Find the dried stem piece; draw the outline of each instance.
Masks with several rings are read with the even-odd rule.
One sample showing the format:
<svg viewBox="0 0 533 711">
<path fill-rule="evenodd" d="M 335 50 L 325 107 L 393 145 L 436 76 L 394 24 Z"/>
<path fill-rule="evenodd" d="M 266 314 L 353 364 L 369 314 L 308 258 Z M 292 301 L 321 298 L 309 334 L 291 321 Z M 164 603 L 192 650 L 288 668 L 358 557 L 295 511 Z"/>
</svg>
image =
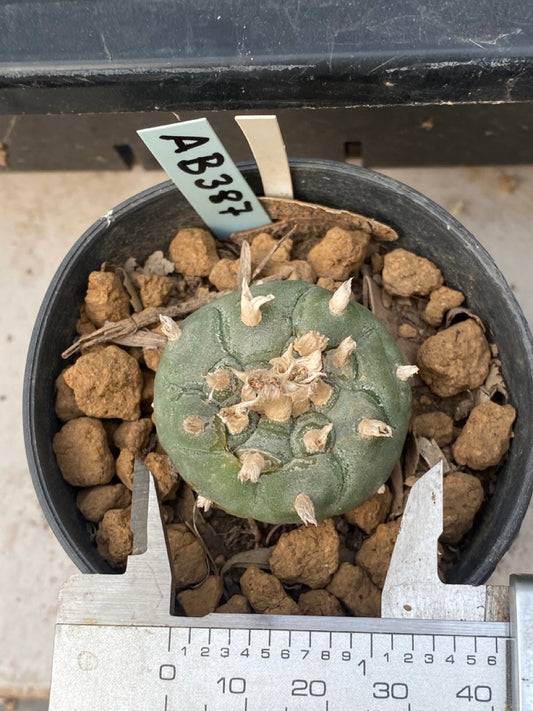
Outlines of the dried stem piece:
<svg viewBox="0 0 533 711">
<path fill-rule="evenodd" d="M 294 234 L 296 227 L 292 226 L 277 242 L 269 251 L 256 267 L 251 276 L 251 280 L 254 280 L 261 272 L 270 260 L 275 252 L 277 251 L 284 242 Z M 244 241 L 243 244 L 244 247 Z"/>
<path fill-rule="evenodd" d="M 236 279 L 236 289 L 245 282 L 248 285 L 251 281 L 251 254 L 250 245 L 247 241 L 243 241 L 241 248 L 239 262 L 239 266 Z"/>
<path fill-rule="evenodd" d="M 270 224 L 231 235 L 233 239 L 249 239 L 261 232 L 266 232 L 270 234 L 278 234 L 285 231 L 290 227 L 295 226 L 298 232 L 310 236 L 314 233 L 323 234 L 331 227 L 338 226 L 348 230 L 362 230 L 378 241 L 393 241 L 398 239 L 398 233 L 389 226 L 367 217 L 356 213 L 283 198 L 259 197 L 260 201 L 274 221 Z"/>
<path fill-rule="evenodd" d="M 106 342 L 113 342 L 137 332 L 138 330 L 160 322 L 160 314 L 173 318 L 179 318 L 184 317 L 198 309 L 202 306 L 230 292 L 226 290 L 221 292 L 212 292 L 169 307 L 154 309 L 146 309 L 138 314 L 134 314 L 127 318 L 119 321 L 106 323 L 103 327 L 81 337 L 71 346 L 62 353 L 62 357 L 66 359 L 84 348 Z"/>
</svg>

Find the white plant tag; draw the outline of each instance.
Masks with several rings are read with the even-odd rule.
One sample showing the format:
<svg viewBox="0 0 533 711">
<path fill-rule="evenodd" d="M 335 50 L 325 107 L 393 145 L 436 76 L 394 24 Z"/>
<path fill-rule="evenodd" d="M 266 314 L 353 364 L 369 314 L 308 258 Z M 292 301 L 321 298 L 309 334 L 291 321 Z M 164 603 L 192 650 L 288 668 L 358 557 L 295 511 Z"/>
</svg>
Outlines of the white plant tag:
<svg viewBox="0 0 533 711">
<path fill-rule="evenodd" d="M 291 175 L 284 142 L 277 119 L 275 115 L 244 115 L 235 116 L 235 120 L 241 129 L 249 144 L 257 164 L 263 185 L 264 193 L 267 197 L 293 198 L 293 191 Z"/>
<path fill-rule="evenodd" d="M 227 237 L 234 232 L 262 226 L 271 222 L 270 218 L 222 144 L 206 118 L 138 130 L 140 137 L 178 188 L 214 234 L 218 237 Z"/>
</svg>

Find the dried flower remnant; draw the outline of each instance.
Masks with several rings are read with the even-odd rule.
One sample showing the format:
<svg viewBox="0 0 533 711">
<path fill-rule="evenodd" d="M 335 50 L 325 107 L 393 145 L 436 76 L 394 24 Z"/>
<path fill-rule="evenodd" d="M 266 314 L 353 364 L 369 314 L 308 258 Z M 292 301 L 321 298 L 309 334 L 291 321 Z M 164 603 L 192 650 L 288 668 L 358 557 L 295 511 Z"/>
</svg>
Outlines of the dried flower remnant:
<svg viewBox="0 0 533 711">
<path fill-rule="evenodd" d="M 320 429 L 310 429 L 304 434 L 303 441 L 306 448 L 309 452 L 323 452 L 326 448 L 327 441 L 329 433 L 333 430 L 333 423 L 329 423 L 329 424 Z"/>
<path fill-rule="evenodd" d="M 219 411 L 218 416 L 226 426 L 229 433 L 234 435 L 239 434 L 247 428 L 249 423 L 248 410 L 248 405 L 241 403 L 230 407 L 223 408 Z"/>
<path fill-rule="evenodd" d="M 294 349 L 302 356 L 306 356 L 317 350 L 323 351 L 326 349 L 329 342 L 329 338 L 320 333 L 316 330 L 311 330 L 294 339 L 293 345 Z"/>
<path fill-rule="evenodd" d="M 261 474 L 266 467 L 266 463 L 263 455 L 259 452 L 247 452 L 241 457 L 242 466 L 238 474 L 239 481 L 243 482 L 248 481 L 256 484 Z"/>
</svg>

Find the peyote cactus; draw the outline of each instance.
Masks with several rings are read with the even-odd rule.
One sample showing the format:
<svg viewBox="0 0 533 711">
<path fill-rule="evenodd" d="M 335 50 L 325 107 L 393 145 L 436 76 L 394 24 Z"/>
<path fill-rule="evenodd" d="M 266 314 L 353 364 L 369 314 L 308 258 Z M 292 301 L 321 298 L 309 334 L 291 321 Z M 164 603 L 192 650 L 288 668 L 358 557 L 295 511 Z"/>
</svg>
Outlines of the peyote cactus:
<svg viewBox="0 0 533 711">
<path fill-rule="evenodd" d="M 404 366 L 400 352 L 382 325 L 369 310 L 350 300 L 351 279 L 333 293 L 310 283 L 297 281 L 274 282 L 232 293 L 200 308 L 184 320 L 180 329 L 172 322 L 165 327 L 169 339 L 158 369 L 155 383 L 154 412 L 159 439 L 181 475 L 199 494 L 198 504 L 207 508 L 212 501 L 231 514 L 272 523 L 314 522 L 350 510 L 372 496 L 387 479 L 402 450 L 410 415 L 410 366 Z"/>
</svg>

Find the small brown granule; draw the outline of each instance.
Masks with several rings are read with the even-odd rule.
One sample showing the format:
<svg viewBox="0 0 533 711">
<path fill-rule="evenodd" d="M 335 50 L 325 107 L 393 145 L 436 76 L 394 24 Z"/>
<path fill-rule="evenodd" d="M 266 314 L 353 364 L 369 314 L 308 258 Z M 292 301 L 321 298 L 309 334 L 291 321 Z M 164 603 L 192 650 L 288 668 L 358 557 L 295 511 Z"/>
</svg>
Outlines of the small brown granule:
<svg viewBox="0 0 533 711">
<path fill-rule="evenodd" d="M 127 318 L 130 314 L 130 298 L 117 275 L 112 272 L 94 271 L 88 276 L 88 286 L 85 301 L 85 316 L 98 327 L 102 327 L 106 321 L 117 321 Z"/>
<path fill-rule="evenodd" d="M 139 418 L 142 383 L 142 375 L 137 361 L 124 350 L 113 344 L 81 356 L 73 365 L 64 372 L 64 378 L 68 386 L 73 389 L 77 405 L 87 416 L 102 418 L 117 418 L 127 420 L 135 420 Z"/>
<path fill-rule="evenodd" d="M 108 445 L 107 434 L 101 422 L 95 418 L 81 417 L 67 422 L 53 438 L 53 448 L 59 468 L 66 481 L 75 486 L 83 487 L 106 484 L 110 482 L 115 473 L 115 461 Z"/>
<path fill-rule="evenodd" d="M 130 528 L 131 507 L 127 508 L 111 509 L 105 513 L 98 527 L 96 535 L 96 541 L 97 549 L 100 554 L 111 566 L 119 568 L 123 567 L 126 563 L 127 557 L 131 554 L 133 542 L 133 534 Z"/>
<path fill-rule="evenodd" d="M 177 272 L 189 277 L 199 277 L 208 276 L 212 268 L 219 259 L 216 249 L 216 243 L 212 235 L 208 230 L 200 228 L 185 228 L 179 230 L 169 246 L 169 255 L 175 266 Z"/>
<path fill-rule="evenodd" d="M 108 510 L 113 509 L 127 508 L 131 503 L 131 492 L 122 484 L 107 484 L 83 489 L 78 492 L 76 500 L 77 506 L 83 515 L 87 520 L 98 524 Z"/>
<path fill-rule="evenodd" d="M 352 276 L 357 276 L 365 258 L 366 250 L 369 240 L 369 236 L 366 232 L 359 230 L 348 230 L 338 227 L 333 227 L 328 230 L 324 238 L 308 252 L 308 260 L 316 273 L 320 277 L 328 277 L 342 282 Z"/>
<path fill-rule="evenodd" d="M 405 297 L 416 296 L 426 296 L 443 284 L 443 276 L 439 269 L 429 260 L 399 247 L 384 256 L 384 265 L 382 273 L 383 285 L 387 292 L 395 296 Z"/>
</svg>

